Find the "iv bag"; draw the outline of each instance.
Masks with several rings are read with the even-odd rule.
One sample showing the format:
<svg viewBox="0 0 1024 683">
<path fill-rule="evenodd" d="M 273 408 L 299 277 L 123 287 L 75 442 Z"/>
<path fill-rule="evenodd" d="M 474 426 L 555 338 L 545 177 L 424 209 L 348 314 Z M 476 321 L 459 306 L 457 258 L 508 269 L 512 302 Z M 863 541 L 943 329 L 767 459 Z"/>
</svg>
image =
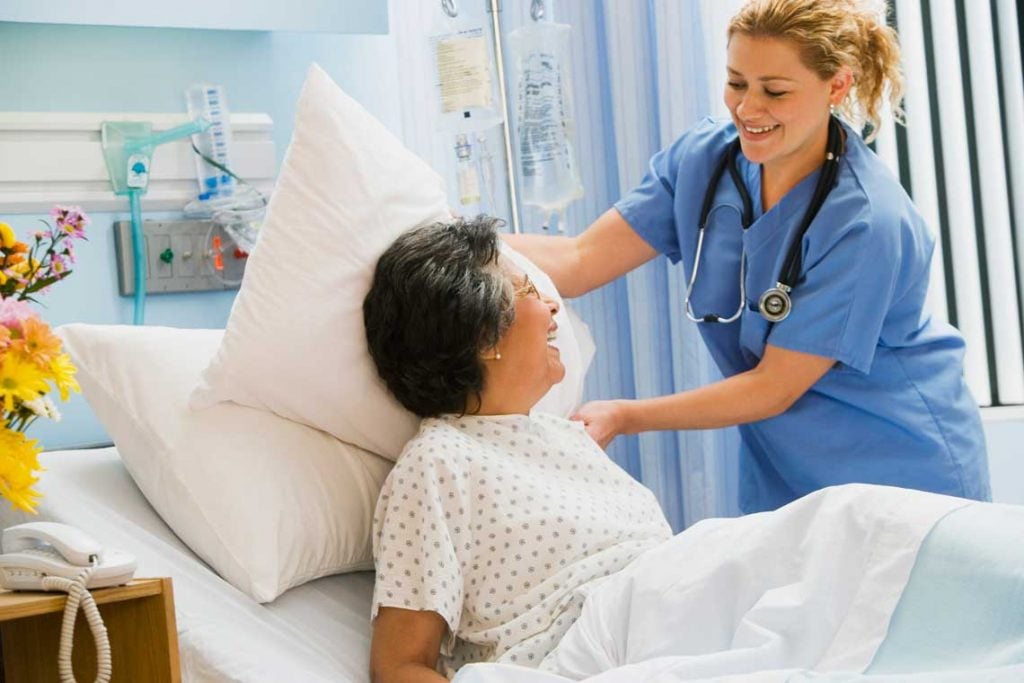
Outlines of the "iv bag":
<svg viewBox="0 0 1024 683">
<path fill-rule="evenodd" d="M 451 17 L 440 11 L 435 15 L 431 32 L 427 42 L 429 49 L 429 61 L 433 66 L 436 129 L 440 131 L 465 132 L 481 130 L 502 123 L 504 119 L 497 91 L 497 78 L 492 44 L 484 27 L 463 16 Z"/>
<path fill-rule="evenodd" d="M 518 153 L 517 158 L 522 204 L 538 207 L 546 217 L 553 213 L 562 214 L 567 205 L 584 195 L 573 139 L 574 132 L 569 67 L 571 26 L 548 22 L 534 21 L 512 32 L 509 37 L 510 52 L 512 56 L 518 131 Z"/>
</svg>

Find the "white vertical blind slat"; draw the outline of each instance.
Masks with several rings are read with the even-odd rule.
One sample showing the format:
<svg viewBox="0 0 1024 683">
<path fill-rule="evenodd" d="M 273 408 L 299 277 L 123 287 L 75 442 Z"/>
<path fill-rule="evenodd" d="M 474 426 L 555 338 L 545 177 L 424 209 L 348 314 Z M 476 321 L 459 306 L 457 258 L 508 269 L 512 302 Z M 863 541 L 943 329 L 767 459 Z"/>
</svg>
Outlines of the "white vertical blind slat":
<svg viewBox="0 0 1024 683">
<path fill-rule="evenodd" d="M 899 178 L 899 166 L 895 124 L 891 107 L 887 101 L 881 111 L 881 125 L 875 141 L 875 146 L 877 155 L 889 169 L 895 178 Z"/>
<path fill-rule="evenodd" d="M 904 103 L 911 190 L 915 205 L 937 239 L 933 258 L 927 306 L 928 311 L 939 320 L 948 321 L 947 285 L 944 270 L 944 247 L 938 235 L 940 224 L 938 190 L 932 141 L 933 137 L 923 27 L 920 0 L 895 0 L 904 70 L 906 75 Z"/>
<path fill-rule="evenodd" d="M 954 0 L 937 0 L 931 4 L 932 13 L 930 29 L 934 46 L 935 67 L 944 89 L 938 93 L 941 115 L 939 123 L 945 174 L 945 187 L 941 189 L 945 194 L 948 212 L 949 230 L 954 271 L 954 295 L 956 303 L 957 324 L 967 343 L 964 362 L 966 379 L 979 403 L 984 406 L 992 404 L 992 390 L 988 372 L 987 349 L 988 341 L 985 328 L 980 271 L 976 238 L 974 204 L 971 192 L 970 159 L 965 135 L 966 123 L 960 53 L 953 46 L 958 45 L 958 21 Z"/>
<path fill-rule="evenodd" d="M 974 118 L 975 138 L 980 180 L 978 184 L 981 200 L 991 318 L 997 377 L 997 393 L 1001 403 L 1024 403 L 1024 352 L 1022 348 L 1008 191 L 1003 153 L 1004 143 L 1002 133 L 992 19 L 989 2 L 969 2 L 965 4 L 971 83 L 971 102 Z"/>
<path fill-rule="evenodd" d="M 1017 3 L 1021 0 L 996 0 L 997 26 L 1000 50 L 999 58 L 1003 92 L 1003 112 L 1005 117 L 1006 143 L 1010 160 L 1008 181 L 1011 192 L 1012 204 L 1011 208 L 1016 230 L 1016 264 L 1018 279 L 1018 304 L 1022 306 L 1018 314 L 1024 320 L 1024 160 L 1024 89 L 1024 73 L 1017 15 Z"/>
</svg>

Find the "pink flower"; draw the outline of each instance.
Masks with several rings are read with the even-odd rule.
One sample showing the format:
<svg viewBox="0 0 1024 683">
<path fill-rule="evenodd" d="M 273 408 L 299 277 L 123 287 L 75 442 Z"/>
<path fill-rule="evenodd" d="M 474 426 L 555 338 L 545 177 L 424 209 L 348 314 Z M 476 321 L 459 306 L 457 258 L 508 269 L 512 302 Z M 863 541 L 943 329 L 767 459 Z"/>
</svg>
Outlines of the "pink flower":
<svg viewBox="0 0 1024 683">
<path fill-rule="evenodd" d="M 12 329 L 16 327 L 20 327 L 21 322 L 29 318 L 38 317 L 37 313 L 25 302 L 18 301 L 10 298 L 0 300 L 0 326 Z"/>
<path fill-rule="evenodd" d="M 63 231 L 73 238 L 82 238 L 85 234 L 85 228 L 90 221 L 87 215 L 78 207 L 68 207 L 57 205 L 51 211 L 51 216 L 55 221 L 58 230 Z"/>
<path fill-rule="evenodd" d="M 54 254 L 51 259 L 51 268 L 54 275 L 59 275 L 69 270 L 69 262 L 66 255 Z"/>
</svg>

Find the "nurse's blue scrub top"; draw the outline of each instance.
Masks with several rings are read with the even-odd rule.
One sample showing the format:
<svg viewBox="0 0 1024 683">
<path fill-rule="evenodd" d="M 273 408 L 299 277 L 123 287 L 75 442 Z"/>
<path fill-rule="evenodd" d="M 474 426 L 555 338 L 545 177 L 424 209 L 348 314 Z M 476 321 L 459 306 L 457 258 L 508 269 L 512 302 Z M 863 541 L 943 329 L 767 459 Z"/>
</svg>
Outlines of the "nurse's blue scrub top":
<svg viewBox="0 0 1024 683">
<path fill-rule="evenodd" d="M 740 507 L 745 513 L 774 509 L 821 487 L 852 482 L 887 484 L 985 500 L 991 498 L 985 446 L 979 411 L 962 375 L 963 339 L 954 328 L 931 318 L 924 310 L 934 239 L 897 180 L 846 124 L 847 141 L 837 183 L 802 240 L 802 269 L 791 293 L 793 308 L 787 319 L 772 325 L 756 311 L 760 294 L 776 283 L 788 249 L 813 193 L 818 173 L 811 173 L 765 214 L 761 206 L 760 167 L 738 154 L 737 163 L 755 206 L 755 221 L 745 233 L 740 222 L 741 199 L 727 173 L 719 184 L 706 231 L 699 273 L 691 298 L 694 314 L 732 315 L 739 301 L 740 252 L 747 253 L 746 305 L 738 322 L 698 326 L 721 373 L 727 377 L 752 369 L 760 360 L 767 344 L 835 359 L 838 363 L 783 415 L 741 426 Z M 618 211 L 641 237 L 674 262 L 682 261 L 688 281 L 693 265 L 701 206 L 711 171 L 737 133 L 734 125 L 708 119 L 656 154 L 642 183 L 615 205 Z"/>
</svg>

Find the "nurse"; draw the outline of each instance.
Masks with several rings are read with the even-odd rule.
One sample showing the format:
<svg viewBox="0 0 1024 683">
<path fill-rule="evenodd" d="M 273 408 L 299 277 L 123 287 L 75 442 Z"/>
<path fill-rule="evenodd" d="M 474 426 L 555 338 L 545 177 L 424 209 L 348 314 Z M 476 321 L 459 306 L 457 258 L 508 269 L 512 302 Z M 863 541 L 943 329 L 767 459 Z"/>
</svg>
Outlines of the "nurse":
<svg viewBox="0 0 1024 683">
<path fill-rule="evenodd" d="M 661 254 L 685 268 L 688 310 L 725 380 L 695 389 L 653 399 L 596 401 L 584 405 L 576 416 L 602 447 L 617 435 L 654 430 L 706 429 L 740 425 L 740 506 L 746 513 L 774 509 L 821 487 L 852 482 L 887 484 L 983 500 L 991 498 L 980 412 L 963 379 L 964 340 L 955 329 L 928 316 L 924 306 L 935 239 L 898 182 L 848 122 L 864 121 L 877 131 L 884 97 L 898 110 L 902 85 L 896 34 L 879 21 L 874 4 L 843 0 L 752 0 L 730 21 L 725 98 L 731 121 L 703 121 L 653 157 L 644 180 L 578 237 L 510 236 L 506 239 L 549 273 L 564 296 L 578 296 L 616 278 Z"/>
</svg>

